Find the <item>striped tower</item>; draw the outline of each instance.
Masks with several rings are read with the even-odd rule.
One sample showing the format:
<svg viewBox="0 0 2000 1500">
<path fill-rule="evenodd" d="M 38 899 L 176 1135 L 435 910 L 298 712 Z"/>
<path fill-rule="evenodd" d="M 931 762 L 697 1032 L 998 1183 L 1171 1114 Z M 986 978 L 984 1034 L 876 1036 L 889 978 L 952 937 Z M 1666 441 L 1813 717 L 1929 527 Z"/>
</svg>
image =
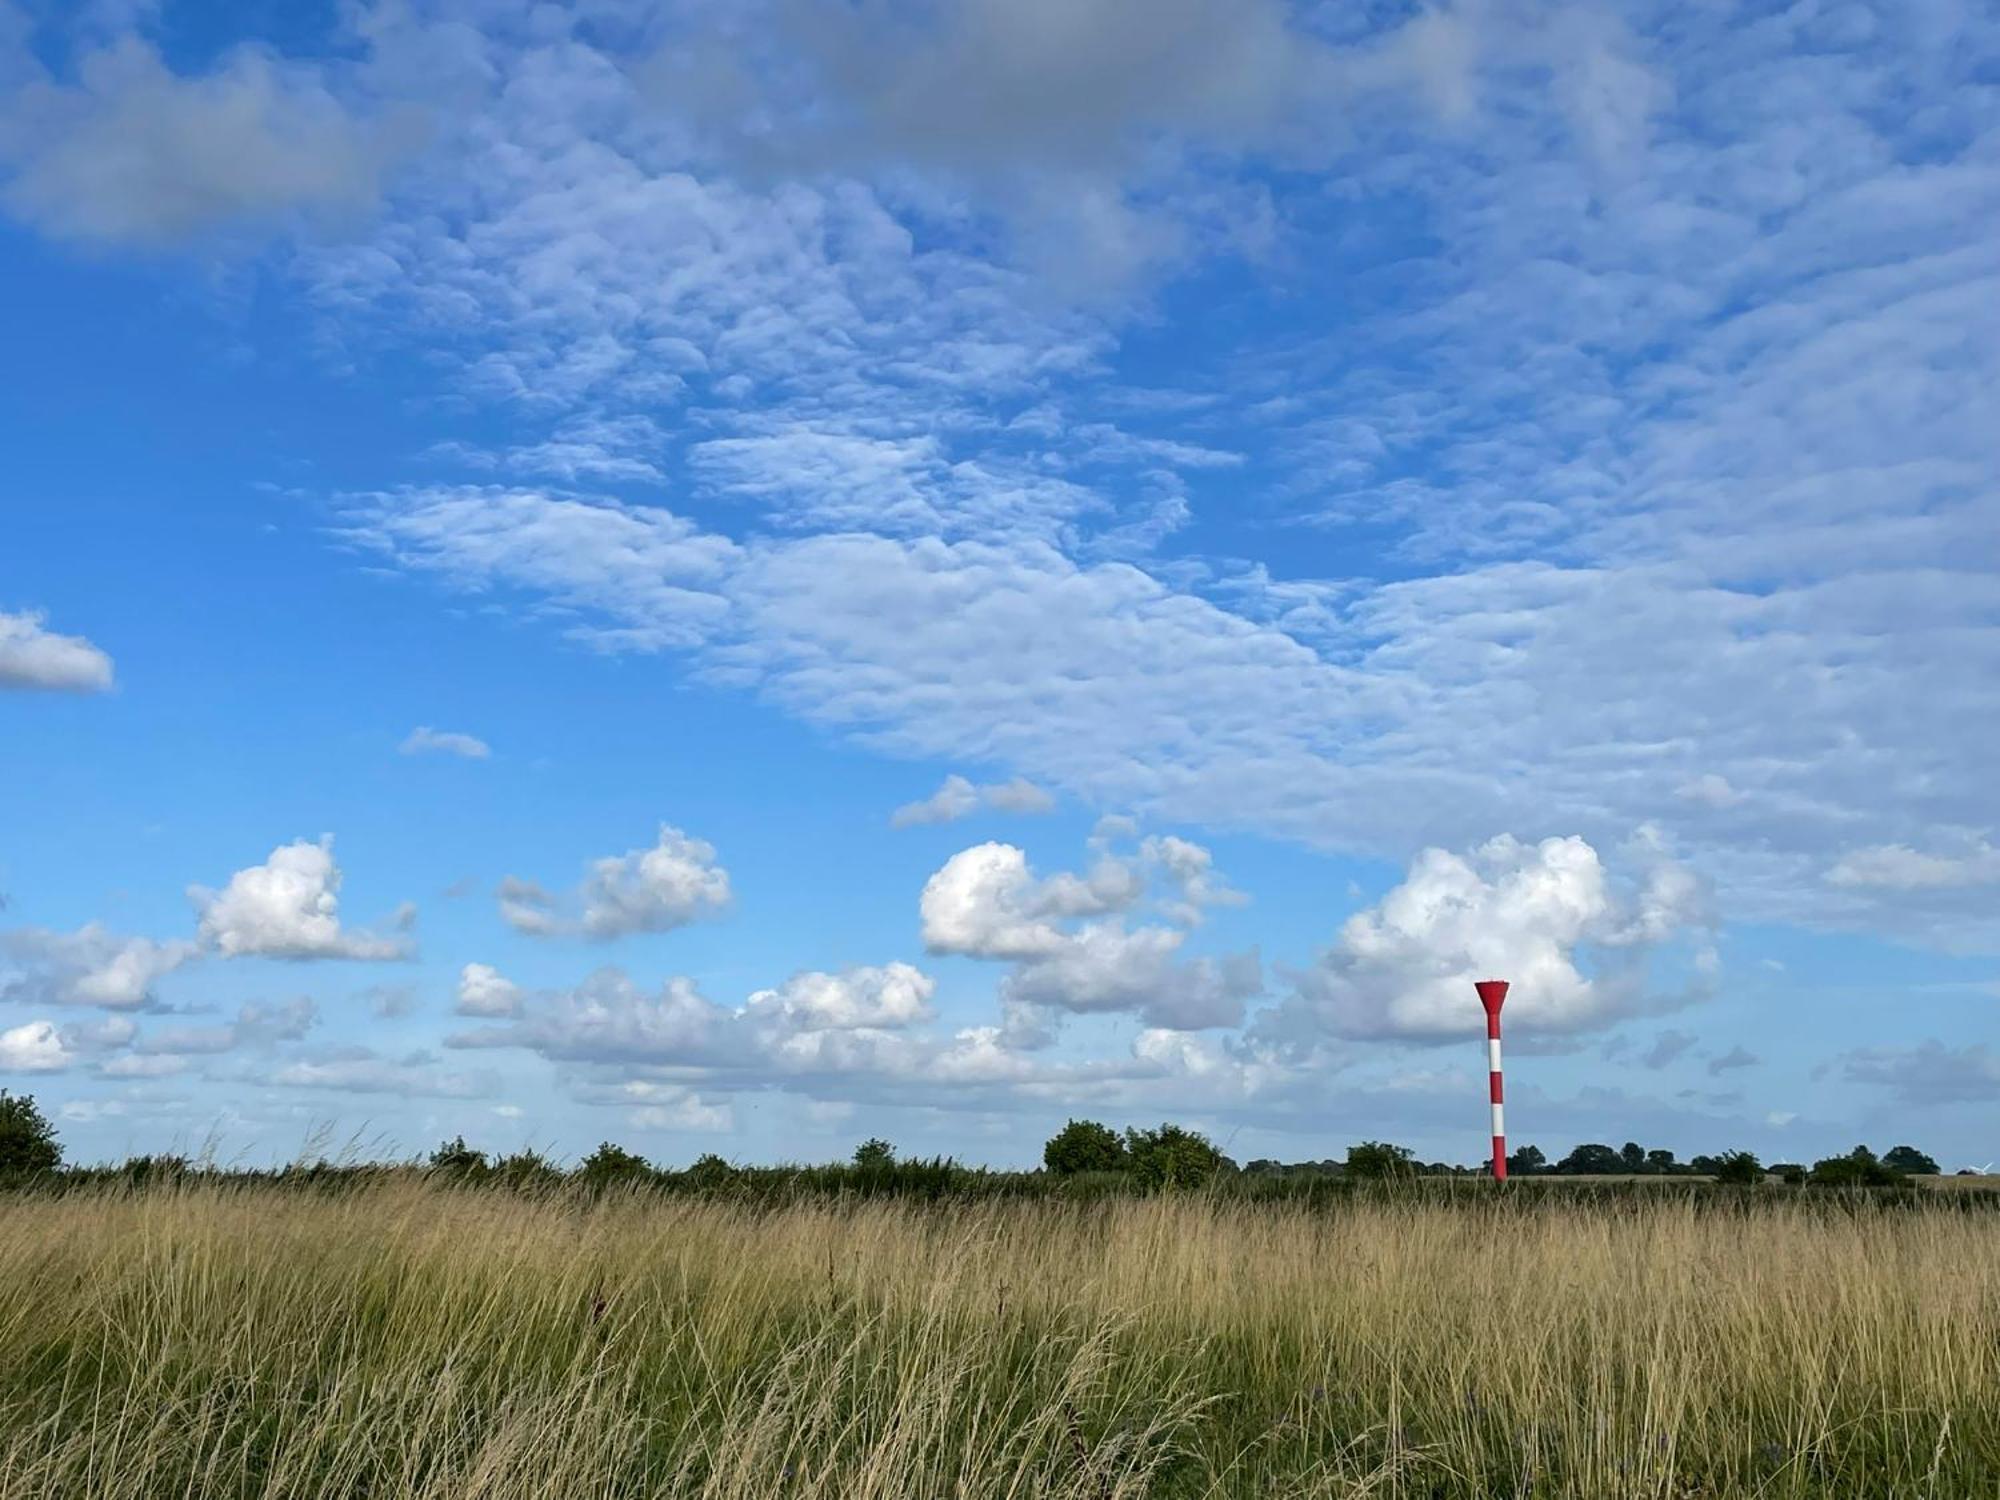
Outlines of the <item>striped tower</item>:
<svg viewBox="0 0 2000 1500">
<path fill-rule="evenodd" d="M 1495 1181 L 1504 1182 L 1507 1174 L 1503 1103 L 1500 1015 L 1509 988 L 1508 981 L 1484 980 L 1474 984 L 1486 1014 L 1490 1082 L 1492 1154 L 1492 1172 Z"/>
</svg>

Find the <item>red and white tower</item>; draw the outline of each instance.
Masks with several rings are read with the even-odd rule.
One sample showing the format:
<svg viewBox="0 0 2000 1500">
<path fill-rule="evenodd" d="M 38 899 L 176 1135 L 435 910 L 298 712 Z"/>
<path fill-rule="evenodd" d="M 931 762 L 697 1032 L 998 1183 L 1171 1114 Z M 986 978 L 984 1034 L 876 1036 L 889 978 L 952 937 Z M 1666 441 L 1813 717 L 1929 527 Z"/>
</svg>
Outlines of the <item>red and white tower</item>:
<svg viewBox="0 0 2000 1500">
<path fill-rule="evenodd" d="M 1507 1175 L 1503 1104 L 1500 1015 L 1509 987 L 1505 980 L 1483 980 L 1475 982 L 1475 987 L 1486 1014 L 1489 1062 L 1492 1151 L 1492 1173 L 1495 1181 L 1504 1181 Z"/>
</svg>

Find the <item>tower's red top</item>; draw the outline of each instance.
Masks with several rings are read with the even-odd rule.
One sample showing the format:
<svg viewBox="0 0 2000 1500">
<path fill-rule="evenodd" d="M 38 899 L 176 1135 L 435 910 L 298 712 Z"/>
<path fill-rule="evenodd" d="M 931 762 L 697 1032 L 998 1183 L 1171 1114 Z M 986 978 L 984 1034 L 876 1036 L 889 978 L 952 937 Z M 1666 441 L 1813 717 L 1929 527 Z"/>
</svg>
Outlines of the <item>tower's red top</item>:
<svg viewBox="0 0 2000 1500">
<path fill-rule="evenodd" d="M 1489 1016 L 1498 1016 L 1508 992 L 1509 982 L 1502 980 L 1482 980 L 1474 983 L 1482 1004 Z"/>
</svg>

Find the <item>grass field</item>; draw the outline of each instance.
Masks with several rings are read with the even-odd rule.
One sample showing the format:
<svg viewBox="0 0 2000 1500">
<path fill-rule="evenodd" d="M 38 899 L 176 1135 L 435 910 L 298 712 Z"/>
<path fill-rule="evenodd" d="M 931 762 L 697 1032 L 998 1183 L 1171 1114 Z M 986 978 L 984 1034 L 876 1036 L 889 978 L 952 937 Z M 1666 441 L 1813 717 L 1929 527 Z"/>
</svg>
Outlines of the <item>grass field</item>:
<svg viewBox="0 0 2000 1500">
<path fill-rule="evenodd" d="M 759 1208 L 691 1197 L 544 1200 L 403 1182 L 337 1193 L 185 1185 L 0 1198 L 0 1500 L 52 1497 L 752 1497 L 1507 1496 L 1985 1496 L 2000 1490 L 2000 1219 L 1931 1194 L 1893 1204 L 1771 1193 L 1437 1195 L 1357 1198 L 1313 1208 L 1212 1198 L 916 1204 L 822 1200 Z"/>
</svg>

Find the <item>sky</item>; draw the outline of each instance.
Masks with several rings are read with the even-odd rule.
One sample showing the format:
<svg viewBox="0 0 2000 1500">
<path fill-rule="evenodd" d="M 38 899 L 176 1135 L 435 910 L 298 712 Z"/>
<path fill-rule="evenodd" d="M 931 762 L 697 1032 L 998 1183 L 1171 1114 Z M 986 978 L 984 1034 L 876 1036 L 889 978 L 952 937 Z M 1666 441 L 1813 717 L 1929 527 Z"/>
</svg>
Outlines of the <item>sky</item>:
<svg viewBox="0 0 2000 1500">
<path fill-rule="evenodd" d="M 0 1085 L 37 1096 L 77 1160 L 173 1149 L 262 1164 L 323 1150 L 409 1156 L 447 1138 L 574 1159 L 609 1138 L 660 1162 L 829 1160 L 878 1135 L 908 1154 L 1027 1166 L 1066 1118 L 1194 1125 L 1240 1160 L 1332 1158 L 1368 1138 L 1467 1163 L 1486 1151 L 1484 1019 L 1470 981 L 1506 977 L 1509 1139 L 1556 1155 L 1585 1140 L 1798 1159 L 1909 1141 L 1957 1168 L 2000 1156 L 2000 419 L 2000 14 L 1972 0 L 1772 4 L 1283 4 L 1276 0 L 575 0 L 0 0 Z"/>
</svg>

